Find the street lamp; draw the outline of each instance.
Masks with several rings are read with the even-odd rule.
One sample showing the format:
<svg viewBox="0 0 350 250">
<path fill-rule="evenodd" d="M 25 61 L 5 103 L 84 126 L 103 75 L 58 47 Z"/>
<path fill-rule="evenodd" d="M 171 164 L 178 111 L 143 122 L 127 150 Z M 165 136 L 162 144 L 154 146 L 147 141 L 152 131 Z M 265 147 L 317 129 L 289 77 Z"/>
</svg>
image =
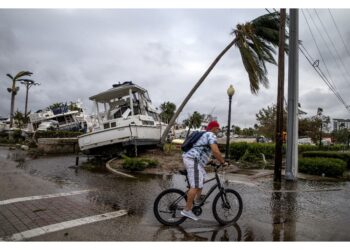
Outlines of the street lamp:
<svg viewBox="0 0 350 250">
<path fill-rule="evenodd" d="M 231 84 L 227 90 L 227 92 L 229 99 L 229 107 L 228 118 L 227 135 L 226 145 L 225 158 L 227 161 L 229 158 L 229 152 L 230 134 L 231 112 L 231 108 L 232 96 L 234 95 L 235 91 L 235 90 Z"/>
<path fill-rule="evenodd" d="M 27 112 L 28 98 L 28 94 L 29 90 L 32 86 L 39 85 L 41 84 L 39 83 L 38 83 L 30 79 L 22 79 L 21 82 L 21 84 L 25 85 L 26 89 L 26 93 L 25 106 L 25 117 L 26 119 L 28 114 Z"/>
</svg>

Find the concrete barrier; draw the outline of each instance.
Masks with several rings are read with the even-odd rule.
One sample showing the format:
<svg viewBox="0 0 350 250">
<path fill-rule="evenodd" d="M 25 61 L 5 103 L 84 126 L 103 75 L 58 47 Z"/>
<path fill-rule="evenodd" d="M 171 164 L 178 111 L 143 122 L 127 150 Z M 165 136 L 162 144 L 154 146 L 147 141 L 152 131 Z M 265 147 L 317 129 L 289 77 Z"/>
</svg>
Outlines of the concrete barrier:
<svg viewBox="0 0 350 250">
<path fill-rule="evenodd" d="M 79 151 L 78 140 L 77 138 L 39 138 L 38 141 L 37 146 L 38 144 L 38 149 L 48 154 L 56 154 L 71 153 L 75 153 Z"/>
</svg>

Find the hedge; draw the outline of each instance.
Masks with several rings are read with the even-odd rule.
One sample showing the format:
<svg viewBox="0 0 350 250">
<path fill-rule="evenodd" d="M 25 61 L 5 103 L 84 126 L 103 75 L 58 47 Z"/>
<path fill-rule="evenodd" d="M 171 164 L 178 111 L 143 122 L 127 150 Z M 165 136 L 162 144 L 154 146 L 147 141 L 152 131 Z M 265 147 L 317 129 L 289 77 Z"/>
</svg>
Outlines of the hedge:
<svg viewBox="0 0 350 250">
<path fill-rule="evenodd" d="M 302 156 L 305 158 L 313 158 L 317 157 L 330 158 L 340 159 L 346 162 L 347 164 L 347 168 L 349 168 L 350 170 L 350 153 L 340 152 L 322 151 L 312 151 L 310 152 L 306 152 L 302 153 Z"/>
<path fill-rule="evenodd" d="M 273 159 L 275 154 L 275 143 L 254 143 L 240 142 L 230 143 L 230 158 L 238 161 L 244 155 L 245 155 L 247 150 L 256 157 L 261 157 L 261 154 L 264 154 L 267 159 Z M 308 151 L 319 151 L 321 147 L 314 145 L 298 145 L 298 152 L 301 153 Z M 321 149 L 325 151 L 338 151 L 342 149 L 341 145 L 334 145 L 332 146 L 322 146 Z M 286 152 L 286 144 L 284 144 L 282 149 L 282 153 L 285 154 Z M 224 145 L 219 148 L 225 152 Z"/>
<path fill-rule="evenodd" d="M 300 158 L 299 161 L 299 170 L 300 172 L 308 174 L 321 176 L 323 174 L 328 177 L 335 177 L 342 176 L 343 174 L 346 170 L 346 162 L 342 160 L 338 159 L 328 158 Z"/>
<path fill-rule="evenodd" d="M 237 161 L 244 155 L 249 146 L 247 142 L 241 142 L 239 143 L 232 143 L 231 142 L 229 151 L 230 153 L 229 157 Z"/>
<path fill-rule="evenodd" d="M 339 151 L 343 149 L 343 147 L 342 145 L 338 145 L 322 146 L 321 147 L 317 145 L 298 145 L 298 152 L 301 153 L 309 151 L 321 151 L 319 150 L 326 151 Z"/>
</svg>

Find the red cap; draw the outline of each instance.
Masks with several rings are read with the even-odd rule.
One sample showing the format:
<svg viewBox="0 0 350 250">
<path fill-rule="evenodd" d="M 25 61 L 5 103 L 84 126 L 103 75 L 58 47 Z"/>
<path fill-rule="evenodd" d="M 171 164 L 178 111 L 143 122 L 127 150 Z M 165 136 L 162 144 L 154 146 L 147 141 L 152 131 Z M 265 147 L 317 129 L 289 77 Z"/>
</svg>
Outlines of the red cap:
<svg viewBox="0 0 350 250">
<path fill-rule="evenodd" d="M 220 126 L 218 122 L 214 120 L 215 121 L 211 121 L 208 125 L 207 127 L 207 131 L 210 131 L 212 128 L 217 127 L 219 128 Z"/>
</svg>

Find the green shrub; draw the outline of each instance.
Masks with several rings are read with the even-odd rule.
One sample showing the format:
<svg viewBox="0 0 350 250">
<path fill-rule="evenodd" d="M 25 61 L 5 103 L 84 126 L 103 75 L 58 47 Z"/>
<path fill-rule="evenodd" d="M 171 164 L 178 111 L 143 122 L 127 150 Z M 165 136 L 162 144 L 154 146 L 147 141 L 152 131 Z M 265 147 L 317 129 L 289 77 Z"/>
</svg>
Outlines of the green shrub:
<svg viewBox="0 0 350 250">
<path fill-rule="evenodd" d="M 235 142 L 230 144 L 230 153 L 229 157 L 237 161 L 242 158 L 245 154 L 248 149 L 250 154 L 251 154 L 258 158 L 261 158 L 261 154 L 265 155 L 266 159 L 273 159 L 275 154 L 275 143 L 255 143 L 239 142 Z M 308 151 L 308 152 L 313 151 L 319 151 L 321 147 L 314 145 L 298 145 L 298 152 L 301 153 Z M 343 150 L 340 145 L 332 145 L 330 146 L 322 146 L 321 149 L 327 151 L 327 152 Z M 286 152 L 286 144 L 284 144 L 282 150 L 284 156 Z M 225 145 L 221 145 L 220 149 L 223 153 L 225 150 Z M 250 158 L 254 158 L 253 156 L 249 156 Z"/>
<path fill-rule="evenodd" d="M 123 156 L 123 158 L 122 167 L 127 170 L 132 171 L 142 171 L 147 168 L 151 168 L 155 167 L 160 163 L 156 160 L 144 158 L 132 158 L 125 156 Z"/>
<path fill-rule="evenodd" d="M 253 143 L 249 144 L 249 152 L 260 158 L 261 158 L 261 154 L 264 154 L 267 159 L 273 159 L 275 154 L 275 144 L 267 143 Z"/>
<path fill-rule="evenodd" d="M 236 143 L 231 143 L 230 146 L 230 158 L 233 159 L 237 161 L 243 157 L 246 153 L 247 149 L 250 152 L 248 153 L 255 156 L 253 157 L 254 156 L 249 156 L 250 158 L 254 157 L 259 158 L 261 158 L 261 154 L 264 154 L 266 158 L 270 159 L 274 158 L 275 148 L 275 144 L 267 143 L 255 143 L 240 142 Z"/>
<path fill-rule="evenodd" d="M 237 161 L 243 156 L 248 148 L 248 143 L 246 142 L 240 142 L 236 143 L 231 143 L 230 146 L 230 151 L 229 149 L 230 154 L 229 157 Z"/>
<path fill-rule="evenodd" d="M 342 176 L 344 172 L 345 170 L 346 172 L 346 164 L 343 160 L 330 158 L 300 158 L 299 161 L 299 171 L 303 173 L 315 175 L 322 175 L 323 173 L 328 177 L 335 177 Z"/>
<path fill-rule="evenodd" d="M 298 145 L 298 150 L 299 154 L 300 154 L 307 151 L 318 151 L 319 149 L 319 147 L 315 145 Z"/>
<path fill-rule="evenodd" d="M 17 129 L 13 131 L 13 139 L 15 142 L 19 142 L 24 140 L 24 137 L 22 135 L 22 131 L 19 129 Z"/>
<path fill-rule="evenodd" d="M 301 154 L 305 158 L 313 158 L 317 157 L 330 158 L 340 159 L 346 162 L 347 164 L 347 168 L 350 168 L 350 153 L 343 152 L 325 151 L 313 151 L 309 152 L 305 152 Z"/>
<path fill-rule="evenodd" d="M 262 160 L 262 156 L 258 156 L 257 154 L 251 153 L 249 149 L 247 149 L 243 156 L 239 159 L 242 161 L 250 162 L 253 163 L 257 163 L 261 161 Z"/>
<path fill-rule="evenodd" d="M 337 145 L 321 146 L 321 147 L 317 145 L 299 145 L 298 148 L 298 152 L 301 153 L 309 151 L 321 151 L 319 150 L 326 151 L 339 151 L 343 149 L 342 145 Z"/>
</svg>

